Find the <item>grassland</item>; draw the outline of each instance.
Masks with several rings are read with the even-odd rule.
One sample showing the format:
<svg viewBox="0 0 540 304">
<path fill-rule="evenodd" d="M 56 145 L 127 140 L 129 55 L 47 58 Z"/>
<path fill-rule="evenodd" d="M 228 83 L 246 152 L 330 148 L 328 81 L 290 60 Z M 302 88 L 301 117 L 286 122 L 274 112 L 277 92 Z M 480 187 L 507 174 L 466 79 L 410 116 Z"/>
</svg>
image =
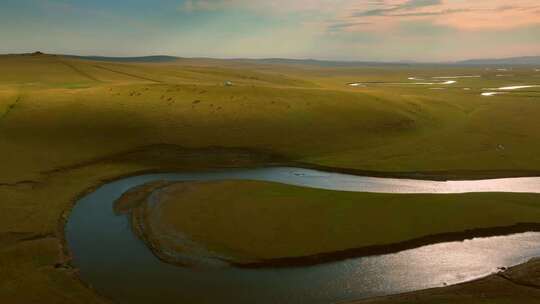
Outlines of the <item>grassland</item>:
<svg viewBox="0 0 540 304">
<path fill-rule="evenodd" d="M 446 195 L 405 195 L 344 192 L 304 188 L 267 182 L 245 181 L 219 181 L 215 182 L 184 182 L 170 185 L 162 182 L 152 183 L 128 195 L 132 199 L 123 199 L 119 203 L 124 206 L 139 206 L 133 213 L 133 221 L 158 255 L 166 261 L 175 262 L 179 255 L 190 255 L 192 248 L 177 240 L 187 238 L 219 257 L 228 257 L 229 262 L 239 265 L 294 265 L 319 262 L 365 254 L 378 254 L 403 249 L 437 241 L 436 236 L 440 236 L 440 241 L 459 240 L 481 232 L 489 234 L 489 228 L 509 227 L 524 223 L 540 223 L 540 205 L 536 194 L 495 194 L 491 193 Z M 155 193 L 151 204 L 143 203 L 144 194 Z M 493 229 L 492 234 L 500 233 L 499 229 Z M 447 233 L 458 232 L 454 236 Z"/>
<path fill-rule="evenodd" d="M 123 63 L 88 61 L 48 55 L 34 56 L 0 56 L 0 221 L 0 303 L 107 303 L 79 281 L 69 265 L 69 256 L 63 247 L 63 223 L 74 201 L 82 193 L 108 180 L 142 171 L 200 169 L 212 167 L 251 166 L 290 162 L 332 167 L 336 170 L 368 170 L 391 174 L 398 172 L 414 174 L 428 171 L 439 172 L 441 176 L 469 177 L 479 173 L 497 176 L 513 173 L 536 174 L 540 171 L 540 106 L 538 93 L 532 90 L 486 98 L 479 95 L 480 88 L 537 83 L 539 78 L 528 67 L 516 68 L 512 80 L 481 68 L 422 66 L 391 66 L 356 68 L 326 68 L 307 66 L 260 65 L 233 61 L 185 60 L 169 63 Z M 425 87 L 376 85 L 360 88 L 348 87 L 345 83 L 369 81 L 403 82 L 409 76 L 450 76 L 462 74 L 482 74 L 482 79 L 464 79 L 444 90 L 429 90 Z M 223 85 L 226 79 L 235 83 L 231 88 Z"/>
<path fill-rule="evenodd" d="M 408 75 L 474 74 L 480 71 L 449 68 L 445 70 L 409 68 L 326 69 L 253 66 L 216 67 L 185 64 L 121 64 L 67 60 L 60 57 L 7 57 L 1 58 L 2 70 L 0 77 L 4 107 L 9 107 L 2 120 L 2 144 L 7 166 L 4 170 L 5 180 L 31 179 L 42 172 L 151 145 L 166 144 L 195 148 L 213 146 L 267 151 L 300 161 L 340 168 L 395 172 L 440 171 L 539 171 L 540 167 L 538 123 L 538 96 L 504 95 L 488 98 L 480 96 L 479 91 L 463 91 L 461 87 L 481 88 L 536 81 L 533 75 L 521 75 L 511 81 L 498 79 L 465 79 L 441 92 L 418 86 L 350 88 L 344 84 L 353 81 L 381 80 L 390 82 L 403 81 Z M 223 80 L 232 80 L 236 85 L 232 87 L 223 86 Z"/>
</svg>

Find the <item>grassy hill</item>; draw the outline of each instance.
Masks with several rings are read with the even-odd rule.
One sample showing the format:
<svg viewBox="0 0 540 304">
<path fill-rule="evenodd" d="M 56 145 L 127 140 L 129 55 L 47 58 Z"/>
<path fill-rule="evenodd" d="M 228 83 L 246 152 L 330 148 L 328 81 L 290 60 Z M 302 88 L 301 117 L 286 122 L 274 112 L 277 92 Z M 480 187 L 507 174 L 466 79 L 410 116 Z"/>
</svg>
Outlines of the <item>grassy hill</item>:
<svg viewBox="0 0 540 304">
<path fill-rule="evenodd" d="M 206 59 L 182 59 L 171 62 L 114 62 L 35 54 L 0 56 L 0 157 L 2 164 L 0 175 L 0 303 L 74 303 L 99 303 L 103 301 L 76 280 L 75 271 L 69 267 L 69 254 L 63 248 L 63 223 L 73 203 L 85 191 L 115 177 L 142 171 L 200 169 L 211 167 L 301 163 L 341 170 L 371 170 L 385 174 L 435 172 L 441 177 L 499 176 L 540 173 L 540 98 L 537 88 L 487 98 L 480 95 L 481 89 L 508 85 L 535 84 L 538 78 L 529 67 L 513 69 L 511 79 L 496 76 L 497 72 L 475 67 L 411 66 L 329 67 L 267 64 Z M 482 75 L 482 78 L 465 78 L 441 90 L 429 90 L 441 86 L 401 85 L 410 77 L 425 78 L 455 75 Z M 353 82 L 372 82 L 366 87 L 353 87 L 346 85 Z"/>
<path fill-rule="evenodd" d="M 432 68 L 302 68 L 247 64 L 222 63 L 191 60 L 168 63 L 118 63 L 90 61 L 48 55 L 28 56 L 0 56 L 0 85 L 4 109 L 1 124 L 3 155 L 10 165 L 1 179 L 7 182 L 30 178 L 34 175 L 94 158 L 100 158 L 146 145 L 169 144 L 185 147 L 221 146 L 269 151 L 287 158 L 332 167 L 380 171 L 512 171 L 540 169 L 540 133 L 531 131 L 539 127 L 538 93 L 525 92 L 488 98 L 480 96 L 478 89 L 530 82 L 536 79 L 525 71 L 515 71 L 516 77 L 510 82 L 479 69 L 448 68 L 444 70 Z M 437 76 L 479 74 L 486 78 L 463 79 L 444 90 L 430 90 L 425 86 L 373 86 L 358 89 L 345 85 L 354 81 L 404 82 L 408 76 Z M 233 81 L 233 87 L 223 86 L 225 81 Z"/>
</svg>

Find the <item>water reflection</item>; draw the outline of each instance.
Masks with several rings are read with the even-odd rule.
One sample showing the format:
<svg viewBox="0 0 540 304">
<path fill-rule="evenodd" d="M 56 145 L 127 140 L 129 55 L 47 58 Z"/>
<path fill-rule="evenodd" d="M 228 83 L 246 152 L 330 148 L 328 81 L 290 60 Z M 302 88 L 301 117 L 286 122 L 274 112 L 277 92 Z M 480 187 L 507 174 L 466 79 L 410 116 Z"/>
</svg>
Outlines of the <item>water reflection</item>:
<svg viewBox="0 0 540 304">
<path fill-rule="evenodd" d="M 132 234 L 128 219 L 124 216 L 114 216 L 111 203 L 131 187 L 155 180 L 205 180 L 238 179 L 265 180 L 309 187 L 338 190 L 398 193 L 453 193 L 495 191 L 540 193 L 540 178 L 528 178 L 449 182 L 422 181 L 363 177 L 296 168 L 267 168 L 262 169 L 220 171 L 203 173 L 165 174 L 145 175 L 122 179 L 103 186 L 80 200 L 74 208 L 66 228 L 66 237 L 74 258 L 74 263 L 80 270 L 81 278 L 102 293 L 120 303 L 169 303 L 174 302 L 205 303 L 329 303 L 403 292 L 440 286 L 462 282 L 490 274 L 503 266 L 507 267 L 524 262 L 531 257 L 540 256 L 540 233 L 525 233 L 508 236 L 475 239 L 463 242 L 452 242 L 426 246 L 393 254 L 360 258 L 303 268 L 250 270 L 230 268 L 197 270 L 178 267 L 163 263 L 156 258 L 145 245 Z"/>
</svg>

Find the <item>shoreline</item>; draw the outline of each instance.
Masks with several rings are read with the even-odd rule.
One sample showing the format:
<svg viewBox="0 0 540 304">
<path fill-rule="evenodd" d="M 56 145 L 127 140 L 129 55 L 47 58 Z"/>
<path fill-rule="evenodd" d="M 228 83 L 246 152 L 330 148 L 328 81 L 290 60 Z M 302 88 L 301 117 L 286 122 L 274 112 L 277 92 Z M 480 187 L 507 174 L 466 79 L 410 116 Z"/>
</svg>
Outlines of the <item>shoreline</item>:
<svg viewBox="0 0 540 304">
<path fill-rule="evenodd" d="M 474 170 L 458 169 L 454 170 L 380 171 L 331 166 L 321 165 L 314 163 L 302 161 L 288 156 L 282 155 L 269 151 L 238 147 L 230 147 L 214 146 L 203 148 L 193 148 L 172 144 L 158 144 L 143 146 L 113 154 L 43 172 L 43 174 L 52 174 L 84 167 L 99 163 L 113 162 L 117 160 L 137 160 L 146 157 L 145 153 L 157 153 L 159 158 L 164 158 L 166 169 L 162 168 L 145 169 L 138 173 L 130 174 L 126 176 L 156 173 L 177 173 L 178 171 L 191 172 L 212 170 L 258 168 L 267 167 L 293 167 L 368 177 L 377 177 L 401 179 L 412 179 L 434 181 L 470 181 L 484 179 L 517 178 L 522 177 L 540 177 L 540 169 L 534 170 L 501 169 L 495 170 Z M 221 157 L 208 165 L 203 162 L 199 164 L 200 159 L 193 163 L 182 163 L 194 157 L 204 156 Z M 170 165 L 171 161 L 180 165 Z"/>
<path fill-rule="evenodd" d="M 227 262 L 229 265 L 239 268 L 296 268 L 340 261 L 348 259 L 396 253 L 425 246 L 449 242 L 458 242 L 478 238 L 501 236 L 530 232 L 540 232 L 540 223 L 527 222 L 506 226 L 498 226 L 482 228 L 473 228 L 461 231 L 453 231 L 426 235 L 415 238 L 393 243 L 371 245 L 335 251 L 323 252 L 302 256 L 295 256 L 264 259 L 234 258 L 225 259 L 215 256 L 216 260 Z M 125 212 L 129 218 L 132 231 L 137 237 L 143 241 L 156 257 L 166 263 L 186 267 L 195 266 L 180 262 L 182 254 L 176 255 L 164 252 L 160 247 L 159 243 L 149 232 L 146 221 L 147 198 L 156 191 L 173 183 L 154 181 L 130 189 L 113 204 L 115 209 L 122 208 L 127 204 L 133 208 Z M 129 202 L 130 196 L 137 195 L 137 202 Z M 187 253 L 183 255 L 196 259 Z"/>
<path fill-rule="evenodd" d="M 81 278 L 77 267 L 72 264 L 73 256 L 66 239 L 65 228 L 73 209 L 79 200 L 105 184 L 124 178 L 147 174 L 178 172 L 180 168 L 151 168 L 147 169 L 136 170 L 123 174 L 112 176 L 108 178 L 100 179 L 82 191 L 72 199 L 68 207 L 63 210 L 58 220 L 57 238 L 61 249 L 60 266 L 70 269 L 70 275 L 81 284 L 105 300 L 114 303 L 115 301 L 100 293 Z M 457 175 L 437 175 L 433 173 L 424 173 L 420 172 L 410 173 L 381 172 L 329 167 L 299 162 L 270 162 L 272 163 L 238 166 L 218 166 L 194 168 L 184 168 L 184 172 L 197 171 L 204 171 L 245 168 L 277 167 L 284 166 L 297 166 L 308 169 L 321 170 L 338 173 L 352 174 L 357 173 L 371 173 L 373 177 L 408 178 L 415 176 L 431 176 L 435 181 L 446 180 Z M 502 227 L 470 230 L 463 232 L 445 234 L 449 238 L 439 242 L 466 240 L 467 238 L 455 238 L 457 234 L 477 233 L 481 229 L 484 237 L 500 235 L 506 235 L 531 231 L 523 229 L 533 229 L 532 231 L 540 231 L 540 223 L 525 223 L 509 227 Z M 300 265 L 296 260 L 292 262 L 300 267 L 320 263 L 321 257 L 317 255 L 306 259 L 307 264 Z M 516 175 L 521 171 L 515 171 L 509 176 L 502 175 L 504 171 L 492 171 L 495 175 L 487 175 L 491 178 L 525 177 Z M 392 245 L 378 245 L 376 246 L 364 247 L 365 252 L 381 252 L 382 249 L 390 247 Z M 290 267 L 290 261 L 271 261 L 276 267 Z M 397 245 L 405 248 L 397 251 L 407 250 L 406 246 L 418 242 L 418 240 L 412 240 Z M 267 267 L 265 261 L 264 265 L 253 263 L 243 266 L 247 268 L 256 268 Z M 527 177 L 540 176 L 540 171 L 522 171 L 527 173 Z M 474 176 L 478 179 L 480 175 L 475 173 L 471 175 L 470 172 L 481 172 L 479 171 L 460 171 L 469 173 L 468 175 L 459 175 L 464 178 Z M 156 253 L 156 250 L 149 246 L 154 255 L 163 262 L 167 263 L 166 259 Z M 474 281 L 470 281 L 438 288 L 443 289 L 458 285 L 467 284 Z M 510 269 L 520 266 L 526 267 L 528 262 L 511 267 Z M 349 249 L 338 255 L 350 255 Z M 413 246 L 412 248 L 421 247 L 434 242 Z M 420 293 L 426 290 L 418 290 L 406 294 Z M 425 242 L 434 236 L 427 236 L 422 240 Z M 481 280 L 492 276 L 488 276 L 476 280 Z M 93 163 L 82 164 L 84 167 Z M 138 237 L 137 233 L 132 229 L 133 233 Z M 147 245 L 147 241 L 143 240 Z M 344 258 L 352 258 L 349 256 Z"/>
<path fill-rule="evenodd" d="M 285 166 L 299 167 L 306 169 L 310 169 L 334 173 L 338 173 L 362 176 L 367 177 L 390 178 L 435 181 L 469 181 L 489 179 L 520 178 L 533 177 L 540 177 L 540 171 L 534 170 L 454 170 L 432 171 L 378 171 L 355 169 L 327 166 L 301 162 L 293 162 Z"/>
<path fill-rule="evenodd" d="M 358 248 L 353 248 L 340 251 L 330 252 L 298 257 L 290 257 L 264 260 L 254 263 L 238 264 L 232 263 L 233 266 L 241 268 L 279 268 L 283 267 L 288 268 L 311 266 L 319 264 L 330 263 L 350 259 L 398 253 L 404 251 L 437 244 L 451 242 L 461 242 L 477 238 L 483 238 L 501 236 L 505 236 L 522 233 L 531 232 L 540 232 L 540 223 L 524 223 L 511 226 L 473 229 L 459 232 L 452 232 L 430 235 L 397 243 L 367 246 Z"/>
<path fill-rule="evenodd" d="M 232 267 L 248 269 L 279 268 L 297 268 L 329 263 L 337 262 L 349 259 L 353 259 L 371 256 L 393 254 L 426 246 L 450 242 L 461 242 L 477 238 L 484 238 L 510 235 L 529 232 L 540 232 L 540 223 L 519 223 L 511 226 L 502 226 L 486 228 L 477 228 L 454 232 L 449 232 L 430 235 L 395 243 L 372 245 L 329 252 L 322 252 L 310 255 L 257 260 L 252 260 L 246 259 L 246 262 L 236 262 L 232 260 L 225 260 L 216 257 L 217 260 L 228 263 Z M 132 233 L 138 238 L 143 241 L 153 254 L 163 262 L 181 267 L 198 267 L 195 265 L 188 265 L 178 261 L 178 259 L 160 249 L 158 242 L 153 239 L 146 231 L 148 229 L 145 224 L 145 214 L 146 202 L 142 202 L 140 206 L 133 208 L 128 215 Z"/>
</svg>

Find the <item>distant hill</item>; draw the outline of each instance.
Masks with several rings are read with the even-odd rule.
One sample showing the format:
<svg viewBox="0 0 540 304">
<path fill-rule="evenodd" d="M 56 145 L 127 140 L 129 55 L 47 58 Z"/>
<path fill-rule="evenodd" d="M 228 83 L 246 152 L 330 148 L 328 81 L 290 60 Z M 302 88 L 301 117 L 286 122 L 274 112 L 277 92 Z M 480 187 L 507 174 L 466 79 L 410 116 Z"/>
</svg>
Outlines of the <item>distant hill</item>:
<svg viewBox="0 0 540 304">
<path fill-rule="evenodd" d="M 192 58 L 186 58 L 171 56 L 151 56 L 129 57 L 90 56 L 62 55 L 66 57 L 87 60 L 114 62 L 145 62 L 149 63 L 172 62 L 182 59 L 194 61 L 234 62 L 258 64 L 294 65 L 303 65 L 325 67 L 348 67 L 369 66 L 392 65 L 405 65 L 416 64 L 413 62 L 387 62 L 353 61 L 332 61 L 328 60 L 306 59 L 269 58 L 255 59 L 240 58 L 230 59 L 222 59 L 198 57 Z"/>
<path fill-rule="evenodd" d="M 348 67 L 369 66 L 392 65 L 404 65 L 415 64 L 412 62 L 397 62 L 355 61 L 334 61 L 328 60 L 306 59 L 297 59 L 275 58 L 265 58 L 263 59 L 233 59 L 236 61 L 251 63 L 270 64 L 295 65 L 305 65 L 325 67 Z"/>
<path fill-rule="evenodd" d="M 66 57 L 87 60 L 101 61 L 114 62 L 144 62 L 151 63 L 168 62 L 172 62 L 181 59 L 178 57 L 161 55 L 151 56 L 129 57 L 117 57 L 95 56 L 85 56 L 67 55 L 63 55 Z"/>
<path fill-rule="evenodd" d="M 528 56 L 524 57 L 513 57 L 509 58 L 489 59 L 476 59 L 468 60 L 457 62 L 457 64 L 476 65 L 491 65 L 495 64 L 504 65 L 540 65 L 540 56 Z"/>
<path fill-rule="evenodd" d="M 204 61 L 213 60 L 219 62 L 236 62 L 258 64 L 295 65 L 300 65 L 326 67 L 355 67 L 370 66 L 393 65 L 402 65 L 402 66 L 423 64 L 434 65 L 440 64 L 449 65 L 540 65 L 540 56 L 529 56 L 525 57 L 519 57 L 488 59 L 474 59 L 455 62 L 437 63 L 427 63 L 408 61 L 390 62 L 368 61 L 336 61 L 328 60 L 306 59 L 271 58 L 255 59 L 248 59 L 242 58 L 232 59 L 188 58 L 194 61 Z M 149 63 L 172 62 L 182 59 L 189 59 L 179 57 L 162 55 L 133 57 L 121 57 L 89 56 L 63 55 L 66 57 L 87 60 L 114 62 L 144 62 Z"/>
<path fill-rule="evenodd" d="M 377 61 L 331 61 L 311 59 L 287 59 L 279 58 L 257 59 L 234 59 L 237 61 L 255 63 L 293 65 L 307 65 L 325 67 L 351 67 L 374 66 L 382 66 L 386 65 L 391 66 L 429 65 L 493 65 L 540 65 L 540 56 L 530 56 L 526 57 L 517 57 L 493 59 L 474 59 L 455 62 L 426 62 L 404 61 L 389 61 L 385 62 Z"/>
</svg>

